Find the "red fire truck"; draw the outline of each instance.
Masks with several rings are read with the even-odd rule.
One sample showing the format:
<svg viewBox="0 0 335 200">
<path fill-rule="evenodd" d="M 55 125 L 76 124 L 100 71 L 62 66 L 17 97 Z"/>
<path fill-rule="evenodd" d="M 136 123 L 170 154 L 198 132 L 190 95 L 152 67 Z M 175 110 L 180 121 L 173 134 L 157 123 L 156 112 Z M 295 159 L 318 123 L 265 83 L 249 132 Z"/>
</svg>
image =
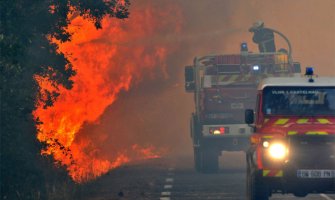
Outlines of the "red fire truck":
<svg viewBox="0 0 335 200">
<path fill-rule="evenodd" d="M 186 91 L 194 94 L 195 110 L 191 117 L 190 127 L 191 131 L 191 137 L 193 141 L 195 166 L 196 170 L 200 172 L 216 172 L 218 169 L 218 158 L 222 151 L 246 151 L 249 144 L 249 138 L 252 131 L 251 127 L 244 123 L 244 110 L 254 108 L 256 101 L 257 86 L 260 80 L 266 77 L 274 77 L 293 76 L 300 73 L 300 63 L 293 63 L 289 53 L 285 52 L 255 53 L 248 52 L 246 44 L 242 42 L 241 47 L 241 52 L 237 54 L 209 55 L 201 57 L 196 57 L 192 66 L 185 66 L 185 85 Z"/>
<path fill-rule="evenodd" d="M 293 78 L 275 77 L 265 79 L 259 84 L 258 88 L 256 110 L 245 110 L 245 122 L 254 128 L 254 132 L 251 137 L 251 146 L 247 153 L 247 199 L 252 200 L 268 200 L 272 193 L 292 193 L 296 196 L 303 197 L 310 193 L 335 193 L 335 77 L 323 78 L 315 78 L 311 77 L 313 73 L 310 67 L 306 73 L 309 77 L 297 77 Z"/>
</svg>

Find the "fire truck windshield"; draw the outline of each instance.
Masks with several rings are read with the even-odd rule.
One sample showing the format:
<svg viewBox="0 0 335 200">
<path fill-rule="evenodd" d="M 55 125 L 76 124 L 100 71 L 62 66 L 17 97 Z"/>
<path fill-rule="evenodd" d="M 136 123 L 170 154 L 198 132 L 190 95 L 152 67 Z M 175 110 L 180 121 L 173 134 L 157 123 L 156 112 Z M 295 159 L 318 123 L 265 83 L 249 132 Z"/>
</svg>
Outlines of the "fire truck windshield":
<svg viewBox="0 0 335 200">
<path fill-rule="evenodd" d="M 312 115 L 316 115 L 335 116 L 335 87 L 266 87 L 263 92 L 263 101 L 262 110 L 265 115 Z"/>
</svg>

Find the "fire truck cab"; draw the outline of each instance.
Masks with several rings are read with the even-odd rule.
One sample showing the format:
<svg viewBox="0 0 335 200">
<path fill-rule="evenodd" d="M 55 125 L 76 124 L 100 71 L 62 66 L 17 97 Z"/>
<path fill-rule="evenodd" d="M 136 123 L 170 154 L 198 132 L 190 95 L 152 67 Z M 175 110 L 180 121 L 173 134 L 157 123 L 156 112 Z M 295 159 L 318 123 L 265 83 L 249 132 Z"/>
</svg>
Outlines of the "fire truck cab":
<svg viewBox="0 0 335 200">
<path fill-rule="evenodd" d="M 256 109 L 255 111 L 250 109 L 245 110 L 245 122 L 253 128 L 253 133 L 250 138 L 251 145 L 246 154 L 247 166 L 247 200 L 268 200 L 272 193 L 291 193 L 299 197 L 303 197 L 310 193 L 335 193 L 335 77 L 313 77 L 312 69 L 309 68 L 305 73 L 309 76 L 301 77 L 272 77 L 264 79 L 258 86 Z"/>
</svg>

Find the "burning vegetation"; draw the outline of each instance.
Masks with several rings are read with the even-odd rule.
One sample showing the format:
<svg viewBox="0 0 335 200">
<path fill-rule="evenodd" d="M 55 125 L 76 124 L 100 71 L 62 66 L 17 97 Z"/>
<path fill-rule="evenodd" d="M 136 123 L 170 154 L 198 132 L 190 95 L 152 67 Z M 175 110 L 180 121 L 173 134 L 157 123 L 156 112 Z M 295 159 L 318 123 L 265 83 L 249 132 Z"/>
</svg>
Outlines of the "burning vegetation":
<svg viewBox="0 0 335 200">
<path fill-rule="evenodd" d="M 160 71 L 167 76 L 166 67 L 166 57 L 173 49 L 163 43 L 152 43 L 146 38 L 154 38 L 158 32 L 171 28 L 171 19 L 162 23 L 161 19 L 176 12 L 176 7 L 165 8 L 163 12 L 147 5 L 145 9 L 140 7 L 132 10 L 129 19 L 121 21 L 117 19 L 109 18 L 103 19 L 102 24 L 103 29 L 97 30 L 92 23 L 79 16 L 72 17 L 68 30 L 72 35 L 71 41 L 63 43 L 55 41 L 59 46 L 59 51 L 65 54 L 72 64 L 76 74 L 72 79 L 74 83 L 72 89 L 68 90 L 60 86 L 51 84 L 47 78 L 36 76 L 42 95 L 45 90 L 52 91 L 59 90 L 59 95 L 52 107 L 45 108 L 41 103 L 34 112 L 34 116 L 41 122 L 38 126 L 38 140 L 46 144 L 46 148 L 42 152 L 43 154 L 52 155 L 59 164 L 67 166 L 69 174 L 76 182 L 83 182 L 94 178 L 108 171 L 132 160 L 155 158 L 159 157 L 160 150 L 152 146 L 142 146 L 138 144 L 134 144 L 124 149 L 117 149 L 117 152 L 112 152 L 114 159 L 106 158 L 106 152 L 101 152 L 98 146 L 88 138 L 76 139 L 82 127 L 86 124 L 97 124 L 101 116 L 107 107 L 115 102 L 120 92 L 129 90 L 132 85 L 138 83 L 147 75 L 154 77 L 153 71 Z M 168 32 L 178 32 L 179 26 L 174 22 L 173 28 Z"/>
</svg>

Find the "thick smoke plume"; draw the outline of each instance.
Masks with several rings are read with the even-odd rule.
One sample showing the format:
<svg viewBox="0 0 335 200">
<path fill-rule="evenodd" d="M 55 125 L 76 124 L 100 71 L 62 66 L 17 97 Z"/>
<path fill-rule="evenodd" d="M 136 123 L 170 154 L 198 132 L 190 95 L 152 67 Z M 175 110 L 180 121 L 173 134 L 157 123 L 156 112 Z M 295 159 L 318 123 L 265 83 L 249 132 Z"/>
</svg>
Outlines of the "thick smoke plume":
<svg viewBox="0 0 335 200">
<path fill-rule="evenodd" d="M 257 20 L 263 20 L 266 26 L 279 30 L 290 39 L 293 49 L 293 60 L 301 62 L 303 68 L 310 65 L 315 66 L 317 75 L 335 75 L 335 14 L 333 10 L 335 2 L 331 0 L 326 0 L 316 6 L 314 0 L 282 1 L 246 0 L 223 0 L 200 1 L 186 0 L 164 1 L 155 1 L 154 6 L 158 8 L 171 4 L 177 5 L 182 13 L 182 26 L 180 32 L 172 35 L 168 32 L 162 32 L 153 39 L 153 43 L 163 44 L 178 47 L 167 59 L 168 79 L 152 79 L 144 78 L 142 82 L 131 88 L 128 92 L 121 95 L 115 104 L 111 105 L 102 116 L 100 125 L 93 128 L 97 131 L 102 130 L 110 133 L 110 138 L 103 148 L 107 149 L 113 146 L 113 138 L 119 138 L 124 143 L 135 140 L 142 144 L 153 144 L 167 148 L 171 154 L 177 155 L 192 154 L 191 140 L 189 134 L 189 123 L 190 113 L 194 110 L 193 95 L 184 93 L 183 72 L 183 67 L 192 63 L 194 57 L 215 53 L 238 53 L 240 43 L 244 41 L 248 42 L 250 51 L 258 51 L 257 46 L 251 41 L 252 35 L 247 29 Z M 286 44 L 280 37 L 276 36 L 277 48 L 287 48 Z M 121 139 L 117 134 L 128 135 Z M 136 1 L 144 3 L 148 1 Z"/>
</svg>

